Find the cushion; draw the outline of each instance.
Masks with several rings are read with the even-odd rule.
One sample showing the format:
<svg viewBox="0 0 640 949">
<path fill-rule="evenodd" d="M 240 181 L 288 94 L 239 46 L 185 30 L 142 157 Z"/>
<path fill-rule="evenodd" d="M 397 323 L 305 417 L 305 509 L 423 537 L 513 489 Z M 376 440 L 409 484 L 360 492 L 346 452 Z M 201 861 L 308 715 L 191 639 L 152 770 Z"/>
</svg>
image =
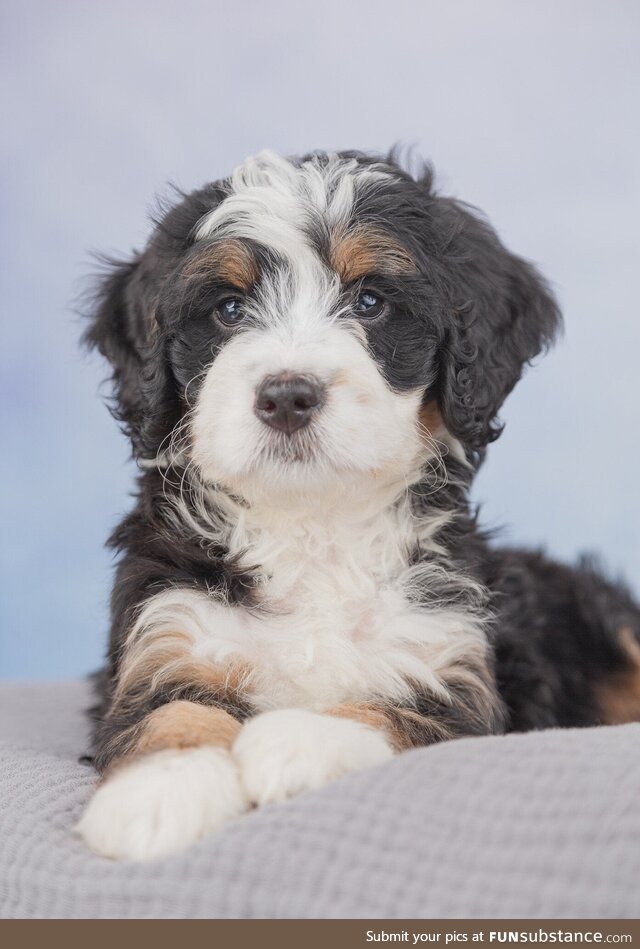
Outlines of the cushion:
<svg viewBox="0 0 640 949">
<path fill-rule="evenodd" d="M 89 853 L 71 831 L 94 785 L 95 775 L 78 757 L 87 751 L 84 709 L 89 703 L 89 686 L 82 681 L 63 684 L 3 684 L 0 689 L 0 916 L 14 918 L 308 918 L 632 918 L 640 916 L 640 725 L 466 739 L 410 752 L 377 769 L 352 775 L 321 790 L 249 814 L 175 857 L 150 864 L 114 863 Z"/>
</svg>

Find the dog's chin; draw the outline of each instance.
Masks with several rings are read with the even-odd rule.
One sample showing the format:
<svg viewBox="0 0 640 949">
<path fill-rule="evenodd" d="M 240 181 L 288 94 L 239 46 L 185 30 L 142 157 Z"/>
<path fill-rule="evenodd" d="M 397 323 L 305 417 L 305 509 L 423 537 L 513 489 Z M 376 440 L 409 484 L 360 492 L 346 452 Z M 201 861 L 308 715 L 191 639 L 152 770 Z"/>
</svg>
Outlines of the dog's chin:
<svg viewBox="0 0 640 949">
<path fill-rule="evenodd" d="M 298 512 L 306 514 L 359 508 L 379 495 L 389 493 L 389 485 L 380 485 L 375 472 L 337 471 L 331 477 L 327 471 L 320 472 L 311 465 L 296 465 L 291 463 L 284 467 L 276 469 L 265 467 L 218 484 L 253 507 L 292 513 Z"/>
<path fill-rule="evenodd" d="M 344 452 L 322 446 L 319 441 L 295 434 L 275 437 L 261 450 L 247 456 L 246 463 L 237 465 L 233 470 L 223 463 L 216 464 L 213 459 L 197 465 L 201 480 L 211 486 L 217 486 L 252 505 L 290 510 L 300 508 L 309 510 L 310 505 L 337 508 L 360 506 L 375 498 L 388 498 L 416 477 L 424 460 L 412 451 L 403 459 L 397 456 L 391 459 L 369 458 L 364 465 Z"/>
</svg>

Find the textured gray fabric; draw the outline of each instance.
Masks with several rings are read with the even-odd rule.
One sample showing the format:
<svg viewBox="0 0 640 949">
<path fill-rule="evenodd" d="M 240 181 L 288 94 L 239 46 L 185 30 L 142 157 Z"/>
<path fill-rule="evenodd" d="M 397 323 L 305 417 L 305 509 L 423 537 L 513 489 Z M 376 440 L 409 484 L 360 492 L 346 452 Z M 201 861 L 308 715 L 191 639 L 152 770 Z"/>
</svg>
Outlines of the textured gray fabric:
<svg viewBox="0 0 640 949">
<path fill-rule="evenodd" d="M 7 917 L 122 917 L 127 918 L 190 917 L 530 917 L 627 918 L 640 916 L 640 725 L 464 740 L 406 754 L 374 771 L 354 775 L 317 793 L 249 815 L 176 858 L 145 865 L 111 863 L 88 853 L 70 831 L 95 781 L 90 769 L 75 760 L 85 749 L 85 727 L 80 710 L 88 703 L 85 683 L 59 685 L 6 685 L 0 688 L 0 915 Z"/>
</svg>

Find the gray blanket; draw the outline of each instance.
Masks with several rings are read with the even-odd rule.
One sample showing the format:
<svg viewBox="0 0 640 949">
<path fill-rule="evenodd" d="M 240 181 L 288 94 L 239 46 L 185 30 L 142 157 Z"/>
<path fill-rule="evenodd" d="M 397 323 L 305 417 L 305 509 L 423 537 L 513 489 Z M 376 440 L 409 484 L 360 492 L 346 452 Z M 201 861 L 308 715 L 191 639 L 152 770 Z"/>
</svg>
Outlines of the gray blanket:
<svg viewBox="0 0 640 949">
<path fill-rule="evenodd" d="M 70 831 L 95 781 L 92 770 L 76 760 L 85 750 L 86 732 L 81 710 L 88 702 L 85 683 L 3 686 L 0 690 L 0 916 L 21 918 L 94 917 L 327 917 L 466 918 L 498 917 L 631 918 L 640 914 L 640 725 L 464 740 L 411 752 L 376 770 L 351 776 L 323 790 L 246 816 L 177 857 L 146 865 L 112 863 L 88 853 Z"/>
</svg>

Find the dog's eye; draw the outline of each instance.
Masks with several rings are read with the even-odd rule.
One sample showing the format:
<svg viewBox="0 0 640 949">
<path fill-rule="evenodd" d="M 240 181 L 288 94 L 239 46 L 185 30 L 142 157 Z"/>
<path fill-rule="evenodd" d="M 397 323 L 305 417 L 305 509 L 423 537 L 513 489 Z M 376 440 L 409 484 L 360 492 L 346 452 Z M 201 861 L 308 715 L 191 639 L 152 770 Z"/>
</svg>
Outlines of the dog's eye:
<svg viewBox="0 0 640 949">
<path fill-rule="evenodd" d="M 385 300 L 373 291 L 369 290 L 362 290 L 356 298 L 353 309 L 356 316 L 367 319 L 372 319 L 381 315 L 385 310 L 387 305 Z"/>
<path fill-rule="evenodd" d="M 223 324 L 227 326 L 235 326 L 243 320 L 245 315 L 243 308 L 243 300 L 239 297 L 228 297 L 220 302 L 216 310 L 216 315 Z"/>
</svg>

